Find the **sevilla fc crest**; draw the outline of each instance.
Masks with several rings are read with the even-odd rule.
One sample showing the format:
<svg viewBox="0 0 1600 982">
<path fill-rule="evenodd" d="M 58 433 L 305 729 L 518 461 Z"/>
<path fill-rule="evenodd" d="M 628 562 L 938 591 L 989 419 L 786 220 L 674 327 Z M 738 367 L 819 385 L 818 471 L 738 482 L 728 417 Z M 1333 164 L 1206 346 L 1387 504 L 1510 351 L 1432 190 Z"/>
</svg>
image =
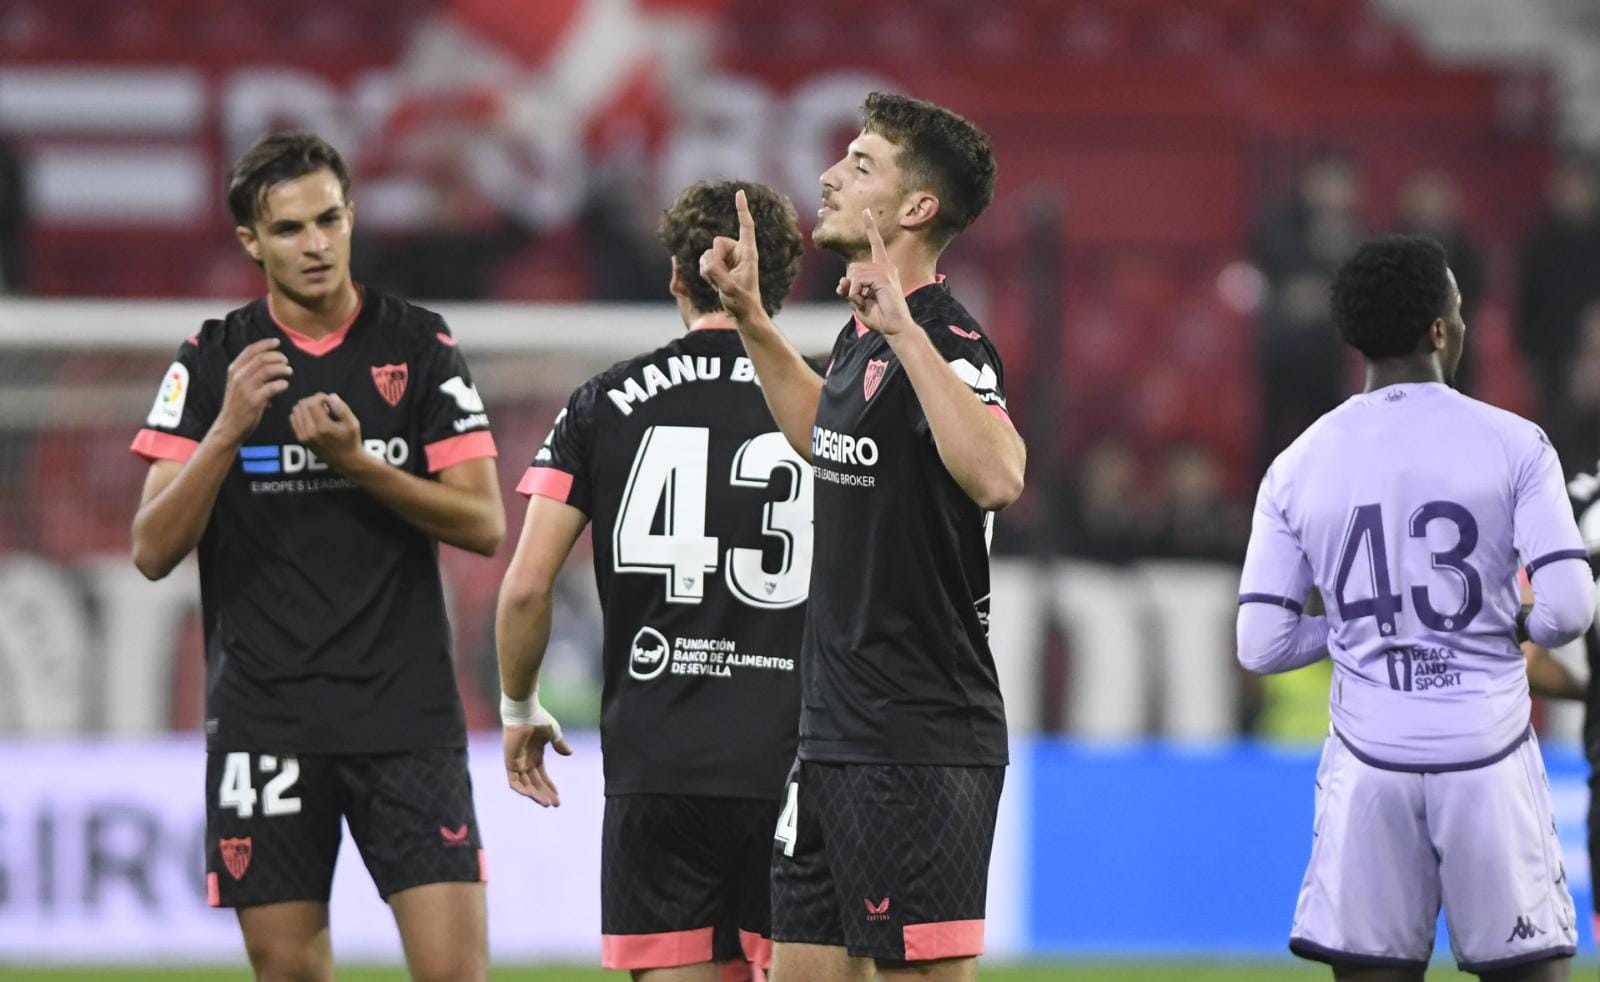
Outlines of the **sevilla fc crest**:
<svg viewBox="0 0 1600 982">
<path fill-rule="evenodd" d="M 371 367 L 371 372 L 375 386 L 383 399 L 392 407 L 397 406 L 404 394 L 408 380 L 408 365 L 403 363 Z"/>
<path fill-rule="evenodd" d="M 870 400 L 878 389 L 887 370 L 888 366 L 887 360 L 875 360 L 869 360 L 865 373 L 863 383 L 865 399 Z"/>
<path fill-rule="evenodd" d="M 220 849 L 224 864 L 231 876 L 237 881 L 245 875 L 252 857 L 252 837 L 226 838 L 220 840 Z"/>
</svg>

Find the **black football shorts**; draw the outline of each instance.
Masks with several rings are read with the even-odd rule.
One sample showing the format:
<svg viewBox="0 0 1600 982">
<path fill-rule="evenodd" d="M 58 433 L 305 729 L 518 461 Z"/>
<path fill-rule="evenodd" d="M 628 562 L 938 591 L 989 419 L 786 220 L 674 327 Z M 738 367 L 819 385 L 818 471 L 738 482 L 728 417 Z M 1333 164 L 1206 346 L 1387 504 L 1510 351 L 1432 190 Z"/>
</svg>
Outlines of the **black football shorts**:
<svg viewBox="0 0 1600 982">
<path fill-rule="evenodd" d="M 780 802 L 773 800 L 646 794 L 630 794 L 607 797 L 602 830 L 602 965 L 608 969 L 629 970 L 666 968 L 743 958 L 766 969 L 770 964 L 769 890 L 770 844 Z"/>
<path fill-rule="evenodd" d="M 792 768 L 772 850 L 772 936 L 774 941 L 843 946 L 852 955 L 902 963 L 982 954 L 988 870 L 1005 768 L 796 762 Z"/>
<path fill-rule="evenodd" d="M 486 878 L 483 851 L 475 817 L 465 749 L 439 748 L 379 754 L 325 755 L 214 751 L 207 755 L 207 888 L 212 907 L 242 907 L 296 900 L 328 901 L 341 837 L 341 819 L 346 821 L 379 894 L 384 898 L 410 887 L 439 882 L 480 882 Z"/>
</svg>

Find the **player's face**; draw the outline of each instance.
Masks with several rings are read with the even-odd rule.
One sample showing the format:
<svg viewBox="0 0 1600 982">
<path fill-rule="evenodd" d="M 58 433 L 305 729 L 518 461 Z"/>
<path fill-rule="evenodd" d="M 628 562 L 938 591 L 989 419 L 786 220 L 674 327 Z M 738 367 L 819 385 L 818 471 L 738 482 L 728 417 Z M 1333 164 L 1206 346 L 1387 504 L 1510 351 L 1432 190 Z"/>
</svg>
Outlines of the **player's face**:
<svg viewBox="0 0 1600 982">
<path fill-rule="evenodd" d="M 1461 295 L 1453 271 L 1447 270 L 1450 287 L 1450 299 L 1448 303 L 1444 323 L 1445 343 L 1440 355 L 1446 381 L 1453 381 L 1463 353 L 1466 328 L 1461 311 Z"/>
<path fill-rule="evenodd" d="M 862 214 L 864 209 L 871 208 L 887 245 L 899 234 L 899 223 L 887 219 L 897 211 L 904 197 L 899 188 L 901 173 L 896 163 L 897 147 L 878 134 L 863 132 L 849 144 L 845 156 L 821 175 L 821 203 L 812 235 L 814 245 L 834 252 L 851 261 L 871 254 Z"/>
<path fill-rule="evenodd" d="M 261 212 L 252 226 L 237 229 L 240 240 L 252 257 L 261 263 L 270 282 L 293 298 L 307 305 L 339 293 L 348 282 L 353 210 L 344 197 L 339 180 L 331 170 L 323 169 L 273 186 L 268 190 Z"/>
</svg>

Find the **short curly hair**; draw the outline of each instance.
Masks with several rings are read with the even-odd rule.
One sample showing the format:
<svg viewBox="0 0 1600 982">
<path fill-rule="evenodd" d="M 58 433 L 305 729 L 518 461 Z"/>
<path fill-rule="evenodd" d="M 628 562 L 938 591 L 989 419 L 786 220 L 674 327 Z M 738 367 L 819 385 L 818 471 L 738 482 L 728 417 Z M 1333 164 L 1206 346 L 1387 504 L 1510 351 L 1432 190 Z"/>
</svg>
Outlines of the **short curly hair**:
<svg viewBox="0 0 1600 982">
<path fill-rule="evenodd" d="M 938 197 L 940 207 L 932 228 L 937 245 L 943 246 L 972 224 L 992 202 L 998 171 L 989 137 L 970 121 L 936 104 L 882 91 L 869 93 L 861 109 L 862 131 L 881 136 L 900 149 L 895 159 L 901 171 L 901 193 L 924 188 Z"/>
<path fill-rule="evenodd" d="M 1330 289 L 1332 317 L 1342 340 L 1372 360 L 1407 356 L 1415 351 L 1433 323 L 1446 315 L 1451 292 L 1446 251 L 1440 243 L 1426 236 L 1394 235 L 1364 242 L 1338 270 Z"/>
<path fill-rule="evenodd" d="M 331 171 L 340 183 L 342 194 L 348 199 L 350 179 L 347 167 L 338 151 L 325 141 L 313 134 L 301 132 L 279 132 L 262 136 L 234 165 L 229 174 L 227 198 L 231 214 L 237 226 L 250 227 L 261 216 L 267 195 L 274 186 L 323 169 Z"/>
<path fill-rule="evenodd" d="M 678 270 L 695 310 L 706 313 L 724 310 L 717 290 L 699 274 L 699 260 L 717 235 L 737 239 L 739 228 L 735 194 L 743 189 L 755 225 L 759 264 L 759 285 L 764 309 L 772 316 L 780 310 L 800 269 L 803 242 L 795 209 L 788 199 L 765 184 L 728 180 L 701 182 L 686 188 L 662 215 L 658 229 L 658 240 L 677 261 Z"/>
</svg>

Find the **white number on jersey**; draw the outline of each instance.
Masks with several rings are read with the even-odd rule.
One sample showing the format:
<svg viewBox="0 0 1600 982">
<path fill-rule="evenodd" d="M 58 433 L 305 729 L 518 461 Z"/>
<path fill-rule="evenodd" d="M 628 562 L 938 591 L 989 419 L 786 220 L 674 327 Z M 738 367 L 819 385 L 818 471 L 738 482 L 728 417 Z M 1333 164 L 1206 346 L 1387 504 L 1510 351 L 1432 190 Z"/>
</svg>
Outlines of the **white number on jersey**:
<svg viewBox="0 0 1600 982">
<path fill-rule="evenodd" d="M 633 462 L 613 532 L 613 565 L 616 572 L 639 572 L 666 577 L 668 602 L 696 604 L 704 599 L 705 573 L 716 571 L 721 551 L 717 538 L 705 534 L 710 431 L 703 427 L 653 426 L 645 431 Z M 729 480 L 736 487 L 766 488 L 779 469 L 788 469 L 792 479 L 788 498 L 765 505 L 763 532 L 783 543 L 781 568 L 775 573 L 764 572 L 760 548 L 731 547 L 727 550 L 726 581 L 733 594 L 748 605 L 765 609 L 789 608 L 807 599 L 812 553 L 812 489 L 807 466 L 778 432 L 767 432 L 744 443 L 735 454 Z M 651 531 L 658 512 L 665 517 L 662 533 Z"/>
<path fill-rule="evenodd" d="M 252 818 L 258 797 L 252 783 L 250 754 L 246 752 L 229 752 L 224 759 L 223 775 L 219 786 L 219 807 L 232 808 L 240 818 Z M 282 769 L 265 785 L 262 803 L 264 817 L 301 812 L 300 798 L 286 796 L 298 779 L 299 767 L 297 757 L 281 758 Z M 259 760 L 260 769 L 264 774 L 278 771 L 281 759 L 272 755 L 262 755 Z"/>
<path fill-rule="evenodd" d="M 791 781 L 787 787 L 787 795 L 785 804 L 780 814 L 774 836 L 775 840 L 782 843 L 785 855 L 792 858 L 798 833 L 798 781 Z"/>
</svg>

